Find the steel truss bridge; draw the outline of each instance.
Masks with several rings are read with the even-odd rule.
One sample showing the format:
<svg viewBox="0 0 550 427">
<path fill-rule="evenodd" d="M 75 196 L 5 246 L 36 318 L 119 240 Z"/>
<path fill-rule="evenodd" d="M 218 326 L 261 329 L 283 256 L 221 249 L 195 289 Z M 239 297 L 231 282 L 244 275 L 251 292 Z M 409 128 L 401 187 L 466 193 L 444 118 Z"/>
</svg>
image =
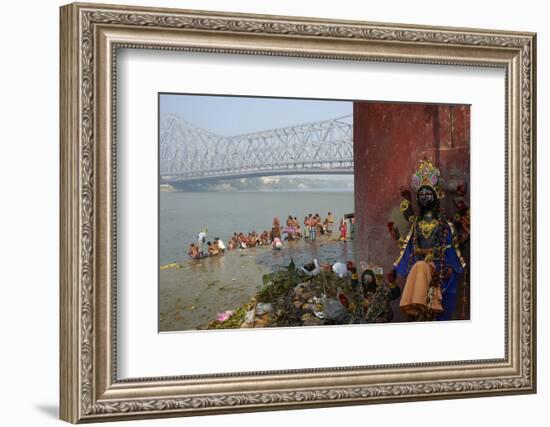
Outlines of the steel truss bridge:
<svg viewBox="0 0 550 427">
<path fill-rule="evenodd" d="M 178 116 L 170 114 L 162 114 L 160 124 L 160 171 L 162 183 L 180 183 L 219 180 L 237 178 L 282 175 L 325 174 L 353 174 L 353 128 L 351 115 L 333 119 L 233 136 L 222 136 L 197 127 Z"/>
</svg>

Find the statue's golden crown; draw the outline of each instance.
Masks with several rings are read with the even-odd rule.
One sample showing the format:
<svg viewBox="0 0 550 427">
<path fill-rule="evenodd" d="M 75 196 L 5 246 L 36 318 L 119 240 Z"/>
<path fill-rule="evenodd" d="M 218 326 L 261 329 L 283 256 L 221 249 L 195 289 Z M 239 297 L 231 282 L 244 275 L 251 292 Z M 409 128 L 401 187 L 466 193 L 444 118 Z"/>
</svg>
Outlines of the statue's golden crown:
<svg viewBox="0 0 550 427">
<path fill-rule="evenodd" d="M 412 176 L 411 187 L 416 192 L 422 187 L 428 187 L 433 190 L 439 199 L 444 198 L 444 192 L 442 179 L 440 177 L 440 170 L 434 165 L 430 159 L 425 158 L 419 162 L 418 168 Z"/>
</svg>

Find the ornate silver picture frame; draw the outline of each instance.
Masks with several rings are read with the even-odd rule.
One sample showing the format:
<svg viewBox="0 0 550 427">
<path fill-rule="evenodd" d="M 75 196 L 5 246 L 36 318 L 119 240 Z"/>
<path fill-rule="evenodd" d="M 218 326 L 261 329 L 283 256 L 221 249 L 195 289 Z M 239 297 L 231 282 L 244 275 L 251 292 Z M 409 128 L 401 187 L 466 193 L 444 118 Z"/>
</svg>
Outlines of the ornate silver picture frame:
<svg viewBox="0 0 550 427">
<path fill-rule="evenodd" d="M 60 120 L 61 155 L 60 244 L 60 418 L 71 423 L 285 409 L 529 393 L 536 393 L 536 113 L 536 35 L 532 33 L 416 26 L 275 16 L 252 15 L 90 4 L 73 4 L 61 7 Z M 121 344 L 117 328 L 117 220 L 116 150 L 117 122 L 117 56 L 120 49 L 143 49 L 336 60 L 501 68 L 505 73 L 505 126 L 503 146 L 505 153 L 505 211 L 504 248 L 497 248 L 504 258 L 504 357 L 496 359 L 351 366 L 162 377 L 121 379 L 117 374 L 117 345 Z"/>
</svg>

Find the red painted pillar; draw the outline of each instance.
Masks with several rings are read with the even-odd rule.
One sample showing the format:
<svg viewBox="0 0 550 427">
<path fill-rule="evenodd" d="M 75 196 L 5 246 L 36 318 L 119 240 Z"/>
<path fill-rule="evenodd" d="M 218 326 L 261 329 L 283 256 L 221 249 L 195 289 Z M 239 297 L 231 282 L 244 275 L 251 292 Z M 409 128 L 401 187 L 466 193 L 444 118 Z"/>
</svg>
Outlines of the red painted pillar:
<svg viewBox="0 0 550 427">
<path fill-rule="evenodd" d="M 402 234 L 407 232 L 407 223 L 403 220 L 399 209 L 400 197 L 400 187 L 410 188 L 411 177 L 421 159 L 425 156 L 431 159 L 441 171 L 441 176 L 448 182 L 460 180 L 469 183 L 470 152 L 469 139 L 470 107 L 466 106 L 390 103 L 354 102 L 354 148 L 355 180 L 356 242 L 357 260 L 363 260 L 381 265 L 385 272 L 389 272 L 399 252 L 396 242 L 392 240 L 387 230 L 387 222 L 392 221 L 397 223 Z M 448 192 L 441 204 L 450 216 L 455 212 L 452 202 L 453 194 Z"/>
</svg>

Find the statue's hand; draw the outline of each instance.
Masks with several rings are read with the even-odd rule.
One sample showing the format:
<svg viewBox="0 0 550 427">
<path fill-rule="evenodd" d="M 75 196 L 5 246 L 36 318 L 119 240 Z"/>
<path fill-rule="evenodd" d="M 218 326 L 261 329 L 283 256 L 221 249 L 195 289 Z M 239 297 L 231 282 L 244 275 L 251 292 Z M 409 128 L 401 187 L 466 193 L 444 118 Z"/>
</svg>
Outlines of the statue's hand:
<svg viewBox="0 0 550 427">
<path fill-rule="evenodd" d="M 410 191 L 404 187 L 402 185 L 400 188 L 400 193 L 403 198 L 409 201 L 411 201 L 412 200 Z"/>
<path fill-rule="evenodd" d="M 392 238 L 397 241 L 400 237 L 400 234 L 398 228 L 394 222 L 390 222 L 387 224 L 388 230 Z"/>
<path fill-rule="evenodd" d="M 404 217 L 407 221 L 411 222 L 411 218 L 414 218 L 414 212 L 412 202 L 411 192 L 403 187 L 400 187 L 400 193 L 402 197 L 399 208 Z"/>
</svg>

